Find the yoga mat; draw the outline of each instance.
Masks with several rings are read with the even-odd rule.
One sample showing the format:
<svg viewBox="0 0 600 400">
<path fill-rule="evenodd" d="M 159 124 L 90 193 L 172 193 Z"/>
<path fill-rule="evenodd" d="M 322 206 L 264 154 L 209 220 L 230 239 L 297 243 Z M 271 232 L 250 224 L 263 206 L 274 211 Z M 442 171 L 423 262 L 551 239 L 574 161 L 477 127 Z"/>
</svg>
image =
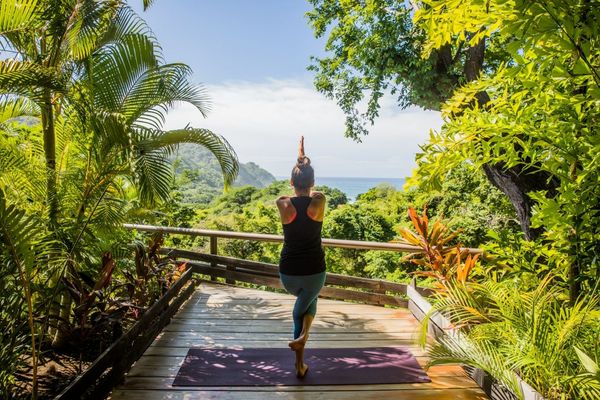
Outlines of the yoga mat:
<svg viewBox="0 0 600 400">
<path fill-rule="evenodd" d="M 302 380 L 296 377 L 294 365 L 295 355 L 289 348 L 266 348 L 220 349 L 195 348 L 190 349 L 174 381 L 172 386 L 263 386 L 286 385 L 344 385 L 414 383 L 431 382 L 427 375 L 410 352 L 400 347 L 374 347 L 370 348 L 305 348 L 305 362 L 310 366 L 307 374 Z"/>
</svg>

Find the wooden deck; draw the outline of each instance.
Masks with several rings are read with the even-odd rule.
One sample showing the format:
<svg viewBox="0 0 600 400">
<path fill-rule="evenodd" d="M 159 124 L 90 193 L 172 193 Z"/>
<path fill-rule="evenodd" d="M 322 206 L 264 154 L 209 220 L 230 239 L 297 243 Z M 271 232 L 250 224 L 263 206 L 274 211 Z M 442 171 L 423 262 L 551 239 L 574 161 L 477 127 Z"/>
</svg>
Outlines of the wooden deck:
<svg viewBox="0 0 600 400">
<path fill-rule="evenodd" d="M 113 391 L 111 399 L 242 399 L 246 400 L 291 399 L 354 399 L 411 399 L 415 400 L 486 399 L 485 393 L 457 366 L 439 366 L 428 370 L 432 383 L 373 385 L 283 386 L 263 387 L 172 387 L 171 384 L 190 347 L 286 347 L 292 330 L 291 311 L 294 300 L 293 296 L 231 286 L 203 283 L 131 369 L 124 382 Z M 422 365 L 427 361 L 426 353 L 416 345 L 419 324 L 408 310 L 387 308 L 320 299 L 317 313 L 308 347 L 362 347 L 402 345 L 410 349 Z M 290 352 L 290 364 L 294 354 Z"/>
</svg>

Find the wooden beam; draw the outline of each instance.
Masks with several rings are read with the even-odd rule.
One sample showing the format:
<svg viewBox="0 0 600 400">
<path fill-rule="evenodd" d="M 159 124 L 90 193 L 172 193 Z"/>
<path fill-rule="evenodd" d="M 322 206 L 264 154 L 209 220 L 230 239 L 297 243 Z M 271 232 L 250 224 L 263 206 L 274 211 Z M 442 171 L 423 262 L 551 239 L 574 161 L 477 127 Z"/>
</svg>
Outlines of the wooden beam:
<svg viewBox="0 0 600 400">
<path fill-rule="evenodd" d="M 253 233 L 245 232 L 220 231 L 214 230 L 197 229 L 174 227 L 146 225 L 140 224 L 122 224 L 127 229 L 134 229 L 139 231 L 156 232 L 161 232 L 194 236 L 218 237 L 232 239 L 277 243 L 283 243 L 283 236 L 279 235 Z M 388 251 L 418 253 L 423 252 L 422 248 L 403 242 L 377 242 L 334 239 L 323 238 L 321 244 L 325 247 L 330 247 L 356 249 L 367 250 L 383 250 Z M 483 253 L 483 250 L 474 248 L 464 248 L 464 250 L 470 253 Z"/>
<path fill-rule="evenodd" d="M 209 254 L 177 249 L 164 248 L 160 250 L 162 254 L 167 254 L 174 258 L 182 258 L 211 263 L 211 265 L 218 264 L 251 270 L 274 276 L 279 276 L 279 269 L 277 265 L 268 263 L 246 260 L 223 256 L 217 256 Z M 362 289 L 380 290 L 383 295 L 386 292 L 406 294 L 407 285 L 402 283 L 393 282 L 377 279 L 373 279 L 332 273 L 328 272 L 326 284 L 340 286 L 345 286 Z M 428 293 L 428 289 L 419 288 L 420 292 Z"/>
</svg>

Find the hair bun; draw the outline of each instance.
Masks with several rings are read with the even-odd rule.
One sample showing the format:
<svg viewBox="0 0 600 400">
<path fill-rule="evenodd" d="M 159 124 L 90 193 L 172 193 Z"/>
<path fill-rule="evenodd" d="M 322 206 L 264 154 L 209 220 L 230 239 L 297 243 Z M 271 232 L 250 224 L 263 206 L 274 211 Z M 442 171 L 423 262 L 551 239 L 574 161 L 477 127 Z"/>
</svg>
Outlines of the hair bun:
<svg viewBox="0 0 600 400">
<path fill-rule="evenodd" d="M 310 159 L 306 156 L 299 156 L 297 160 L 297 166 L 300 167 L 310 165 Z"/>
</svg>

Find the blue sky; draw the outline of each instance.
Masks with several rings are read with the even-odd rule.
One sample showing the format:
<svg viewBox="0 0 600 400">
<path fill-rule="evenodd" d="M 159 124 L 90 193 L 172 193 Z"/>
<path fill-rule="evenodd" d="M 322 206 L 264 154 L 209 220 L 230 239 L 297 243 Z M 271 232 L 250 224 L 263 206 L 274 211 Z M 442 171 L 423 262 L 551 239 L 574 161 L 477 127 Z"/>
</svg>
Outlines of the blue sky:
<svg viewBox="0 0 600 400">
<path fill-rule="evenodd" d="M 306 70 L 312 56 L 324 56 L 324 39 L 315 39 L 304 15 L 311 6 L 304 0 L 158 0 L 146 13 L 141 10 L 141 0 L 129 2 L 150 25 L 162 46 L 166 62 L 186 62 L 194 71 L 193 81 L 206 87 L 212 103 L 212 111 L 206 119 L 190 106 L 182 105 L 169 112 L 166 128 L 178 128 L 187 124 L 210 129 L 224 136 L 233 146 L 242 162 L 254 161 L 277 176 L 287 176 L 296 156 L 297 140 L 301 134 L 305 136 L 307 153 L 311 158 L 317 174 L 323 176 L 406 177 L 414 167 L 414 157 L 420 143 L 424 143 L 431 128 L 437 129 L 441 124 L 439 113 L 414 109 L 400 110 L 392 98 L 384 99 L 381 115 L 369 135 L 359 144 L 343 137 L 344 117 L 336 104 L 316 91 L 312 83 L 312 73 Z"/>
<path fill-rule="evenodd" d="M 157 0 L 151 8 L 142 15 L 158 37 L 163 49 L 167 62 L 184 62 L 192 67 L 198 80 L 207 84 L 216 84 L 234 80 L 261 82 L 267 77 L 275 79 L 298 78 L 310 79 L 311 75 L 306 69 L 310 55 L 323 55 L 324 39 L 316 40 L 303 14 L 311 9 L 307 1 L 299 0 Z M 141 13 L 141 6 L 135 6 L 136 10 Z M 141 4 L 141 0 L 135 0 L 134 5 Z"/>
</svg>

